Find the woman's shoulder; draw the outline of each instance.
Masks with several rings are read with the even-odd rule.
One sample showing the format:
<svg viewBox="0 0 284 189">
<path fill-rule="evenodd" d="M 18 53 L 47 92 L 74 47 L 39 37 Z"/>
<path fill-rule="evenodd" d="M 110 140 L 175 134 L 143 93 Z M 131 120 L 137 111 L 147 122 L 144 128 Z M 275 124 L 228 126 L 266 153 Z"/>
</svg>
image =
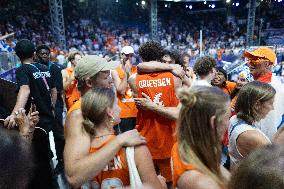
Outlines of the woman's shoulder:
<svg viewBox="0 0 284 189">
<path fill-rule="evenodd" d="M 188 171 L 183 174 L 178 181 L 177 185 L 179 189 L 184 189 L 188 188 L 195 189 L 208 189 L 208 187 L 209 185 L 211 189 L 221 189 L 221 188 L 218 183 L 217 183 L 209 176 L 196 170 L 191 170 L 193 171 Z"/>
</svg>

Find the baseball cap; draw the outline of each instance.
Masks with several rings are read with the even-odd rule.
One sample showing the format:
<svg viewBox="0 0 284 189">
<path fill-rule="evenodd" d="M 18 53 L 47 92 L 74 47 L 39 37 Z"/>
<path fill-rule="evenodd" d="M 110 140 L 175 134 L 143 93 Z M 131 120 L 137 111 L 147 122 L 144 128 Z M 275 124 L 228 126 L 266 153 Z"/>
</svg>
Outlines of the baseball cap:
<svg viewBox="0 0 284 189">
<path fill-rule="evenodd" d="M 101 71 L 113 70 L 117 68 L 119 64 L 119 62 L 112 61 L 108 62 L 107 61 L 107 60 L 96 55 L 85 55 L 79 60 L 75 68 L 75 78 L 79 80 L 81 80 L 88 76 L 88 77 L 92 77 Z"/>
<path fill-rule="evenodd" d="M 130 46 L 126 46 L 122 48 L 121 53 L 124 54 L 134 54 L 134 49 Z"/>
<path fill-rule="evenodd" d="M 272 63 L 273 64 L 277 63 L 276 62 L 276 55 L 272 49 L 267 47 L 261 47 L 251 52 L 246 52 L 248 51 L 244 52 L 244 54 L 243 55 L 249 59 L 254 59 L 256 58 L 265 59 Z"/>
</svg>

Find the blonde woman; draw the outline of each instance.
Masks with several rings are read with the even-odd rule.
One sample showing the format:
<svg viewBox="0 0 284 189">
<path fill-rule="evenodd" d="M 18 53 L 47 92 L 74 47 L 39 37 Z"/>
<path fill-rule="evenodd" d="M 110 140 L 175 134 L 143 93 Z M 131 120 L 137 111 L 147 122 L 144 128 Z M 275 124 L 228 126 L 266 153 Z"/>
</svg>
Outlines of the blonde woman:
<svg viewBox="0 0 284 189">
<path fill-rule="evenodd" d="M 85 152 L 86 156 L 97 153 L 99 154 L 101 149 L 117 137 L 114 133 L 113 126 L 120 122 L 120 108 L 117 99 L 113 90 L 105 88 L 98 88 L 88 91 L 82 98 L 82 114 L 84 119 L 83 124 L 85 132 L 90 136 L 90 146 L 87 147 Z M 126 160 L 125 148 L 122 146 L 119 151 L 114 154 L 112 160 L 107 162 L 102 160 L 101 167 L 102 165 L 101 171 L 94 175 L 90 174 L 85 178 L 86 184 L 84 184 L 82 188 L 121 188 L 130 185 L 129 172 Z M 135 146 L 135 152 L 134 156 L 136 165 L 143 184 L 144 183 L 156 188 L 163 188 L 155 172 L 150 153 L 146 145 Z M 146 140 L 141 136 L 141 140 Z M 130 137 L 128 140 L 132 140 Z"/>
<path fill-rule="evenodd" d="M 221 153 L 221 143 L 230 118 L 230 103 L 229 96 L 216 87 L 195 86 L 190 89 L 182 89 L 179 94 L 179 97 L 182 104 L 179 119 L 179 124 L 177 130 L 178 141 L 174 146 L 172 150 L 173 179 L 174 187 L 181 189 L 189 188 L 192 189 L 209 189 L 220 189 L 225 187 L 229 177 L 229 173 L 220 165 Z"/>
</svg>

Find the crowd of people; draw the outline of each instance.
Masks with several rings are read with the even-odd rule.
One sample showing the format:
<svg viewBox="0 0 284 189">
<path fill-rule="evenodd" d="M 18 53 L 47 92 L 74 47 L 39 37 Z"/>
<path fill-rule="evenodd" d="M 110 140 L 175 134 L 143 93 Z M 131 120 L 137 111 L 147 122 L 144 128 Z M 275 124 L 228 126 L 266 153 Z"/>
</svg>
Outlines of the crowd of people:
<svg viewBox="0 0 284 189">
<path fill-rule="evenodd" d="M 78 51 L 71 52 L 68 56 L 68 64 L 66 68 L 53 58 L 51 48 L 43 44 L 35 47 L 31 41 L 25 39 L 18 42 L 15 47 L 15 51 L 21 62 L 21 66 L 16 69 L 18 92 L 16 103 L 9 117 L 1 117 L 3 136 L 1 151 L 7 150 L 8 156 L 15 154 L 14 149 L 25 158 L 18 160 L 23 166 L 16 167 L 9 160 L 1 158 L 1 163 L 7 167 L 5 175 L 11 175 L 15 171 L 21 174 L 24 168 L 29 173 L 22 175 L 15 183 L 7 176 L 2 178 L 1 188 L 60 188 L 54 177 L 59 174 L 65 175 L 66 184 L 74 188 L 174 188 L 218 189 L 225 188 L 231 189 L 240 186 L 251 188 L 260 188 L 268 183 L 273 188 L 282 188 L 284 184 L 282 177 L 283 167 L 278 166 L 283 158 L 284 125 L 284 87 L 279 78 L 272 75 L 272 66 L 275 62 L 276 56 L 271 48 L 261 47 L 251 52 L 245 52 L 243 56 L 247 58 L 249 69 L 241 72 L 235 82 L 229 81 L 225 70 L 217 66 L 216 60 L 208 55 L 197 59 L 192 70 L 188 63 L 188 57 L 175 51 L 165 49 L 159 42 L 147 41 L 139 47 L 138 52 L 142 62 L 135 66 L 132 61 L 136 50 L 130 46 L 122 47 L 119 61 L 115 61 L 95 55 L 84 55 Z M 53 154 L 50 149 L 48 132 L 53 131 L 58 164 L 54 170 L 50 163 Z M 268 150 L 276 154 L 265 154 Z M 249 171 L 257 169 L 257 174 Z M 14 147 L 8 141 L 14 141 Z M 263 178 L 259 182 L 259 175 Z M 243 174 L 249 177 L 244 179 Z"/>
<path fill-rule="evenodd" d="M 5 110 L 5 101 L 0 102 L 0 151 L 2 155 L 0 159 L 1 170 L 0 189 L 44 189 L 71 188 L 94 189 L 104 188 L 161 189 L 185 188 L 200 189 L 259 189 L 263 188 L 280 189 L 284 188 L 283 172 L 284 148 L 284 83 L 271 72 L 277 61 L 275 50 L 268 47 L 261 47 L 251 50 L 245 50 L 245 24 L 236 18 L 229 19 L 221 12 L 208 12 L 208 14 L 195 14 L 183 13 L 178 16 L 168 13 L 167 9 L 161 10 L 158 21 L 159 31 L 159 42 L 151 40 L 149 33 L 144 27 L 128 27 L 118 22 L 100 18 L 95 20 L 80 18 L 79 10 L 75 1 L 64 4 L 67 49 L 59 49 L 49 26 L 48 9 L 47 0 L 38 1 L 27 0 L 16 2 L 4 1 L 0 3 L 7 18 L 0 21 L 0 59 L 2 61 L 1 53 L 16 55 L 19 61 L 15 71 L 17 90 L 7 92 L 18 95 L 12 111 Z M 237 54 L 246 63 L 232 81 L 229 77 L 223 62 L 225 56 L 231 63 Z M 202 50 L 205 55 L 199 56 L 199 29 L 203 32 Z M 6 62 L 0 65 L 0 73 L 14 67 Z M 54 140 L 55 154 L 51 149 L 50 140 Z M 20 6 L 16 17 L 9 15 Z M 56 154 L 56 167 L 51 163 Z M 64 182 L 58 183 L 58 176 L 62 177 Z M 193 22 L 186 22 L 189 14 Z M 173 10 L 182 12 L 180 6 Z M 271 18 L 274 11 L 268 11 Z M 38 5 L 40 9 L 30 9 Z M 113 10 L 108 6 L 107 12 Z M 266 22 L 267 26 L 275 24 Z M 53 139 L 49 138 L 52 131 Z M 125 20 L 127 15 L 120 19 Z"/>
<path fill-rule="evenodd" d="M 205 14 L 191 14 L 189 17 L 184 11 L 180 11 L 182 14 L 177 19 L 163 10 L 159 12 L 159 35 L 162 46 L 173 49 L 180 49 L 184 51 L 190 49 L 193 51 L 193 55 L 198 54 L 199 46 L 199 37 L 198 30 L 203 29 L 203 51 L 207 51 L 213 55 L 217 54 L 215 49 L 226 48 L 230 50 L 235 50 L 235 54 L 245 46 L 245 24 L 241 25 L 235 21 L 227 22 L 225 13 L 220 13 L 216 12 Z M 134 47 L 136 52 L 139 46 L 143 43 L 149 40 L 149 31 L 146 24 L 141 28 L 134 27 L 130 27 L 126 30 L 126 24 L 112 22 L 111 20 L 107 20 L 102 17 L 96 20 L 80 18 L 80 13 L 77 5 L 70 6 L 73 4 L 68 2 L 65 8 L 65 17 L 66 41 L 67 49 L 74 47 L 81 51 L 104 54 L 107 53 L 115 54 L 120 51 L 122 47 L 128 44 Z M 7 18 L 5 22 L 1 22 L 0 30 L 3 35 L 11 32 L 16 31 L 15 38 L 27 38 L 32 40 L 34 44 L 38 45 L 45 44 L 55 49 L 59 48 L 49 26 L 48 9 L 46 2 L 39 2 L 33 5 L 34 7 L 38 6 L 39 8 L 32 9 L 23 3 L 10 3 L 14 6 L 8 6 L 10 2 L 6 2 L 7 6 L 4 10 L 12 10 L 17 7 L 21 7 L 22 11 L 18 11 L 16 17 L 10 16 L 9 12 L 4 12 Z M 187 21 L 179 18 L 189 18 L 190 22 Z M 215 19 L 211 19 L 213 15 Z"/>
</svg>

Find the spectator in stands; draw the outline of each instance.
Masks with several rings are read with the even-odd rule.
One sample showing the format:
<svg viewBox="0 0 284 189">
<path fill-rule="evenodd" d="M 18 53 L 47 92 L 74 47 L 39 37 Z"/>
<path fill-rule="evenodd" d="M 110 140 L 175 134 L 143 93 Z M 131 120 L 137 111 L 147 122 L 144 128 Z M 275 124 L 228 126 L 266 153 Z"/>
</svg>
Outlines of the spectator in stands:
<svg viewBox="0 0 284 189">
<path fill-rule="evenodd" d="M 83 124 L 85 132 L 90 136 L 91 140 L 87 149 L 86 153 L 93 154 L 99 153 L 99 150 L 104 148 L 106 144 L 108 144 L 116 138 L 113 127 L 115 125 L 120 123 L 120 108 L 118 105 L 118 100 L 115 96 L 115 92 L 111 89 L 105 88 L 96 88 L 88 91 L 82 98 L 82 114 L 84 119 Z M 109 163 L 103 159 L 100 161 L 102 169 L 98 174 L 91 177 L 91 181 L 85 185 L 95 185 L 101 188 L 121 188 L 130 185 L 130 179 L 125 150 L 122 147 L 117 153 L 113 154 L 112 159 Z M 151 185 L 154 188 L 163 188 L 155 172 L 154 166 L 151 158 L 151 154 L 145 144 L 139 146 L 135 147 L 135 151 L 134 156 L 137 167 L 142 183 Z"/>
<path fill-rule="evenodd" d="M 68 110 L 70 109 L 75 102 L 79 100 L 80 96 L 80 93 L 77 88 L 77 83 L 78 83 L 74 76 L 75 72 L 76 64 L 77 66 L 78 61 L 82 58 L 80 53 L 76 51 L 70 53 L 68 59 L 71 65 L 71 67 L 67 67 L 66 69 L 62 70 L 63 84 L 63 88 L 65 92 L 65 101 L 67 109 Z"/>
<path fill-rule="evenodd" d="M 190 57 L 191 56 L 187 53 L 183 53 L 182 56 L 183 63 L 184 67 L 189 67 Z"/>
<path fill-rule="evenodd" d="M 198 58 L 193 68 L 195 73 L 197 77 L 197 80 L 194 81 L 192 85 L 193 86 L 197 85 L 202 86 L 211 86 L 211 81 L 215 78 L 216 74 L 216 60 L 208 56 L 203 56 L 205 57 Z"/>
<path fill-rule="evenodd" d="M 273 108 L 274 101 L 276 92 L 274 88 L 269 84 L 257 81 L 253 81 L 243 86 L 240 91 L 237 99 L 235 108 L 236 114 L 230 120 L 230 127 L 228 131 L 229 137 L 229 152 L 231 163 L 232 168 L 234 168 L 238 165 L 240 161 L 256 148 L 271 143 L 271 141 L 262 131 L 255 127 L 255 123 L 262 119 L 264 119 Z M 277 137 L 281 137 L 284 133 L 282 133 Z M 278 132 L 282 132 L 280 129 Z"/>
<path fill-rule="evenodd" d="M 50 58 L 50 54 L 51 52 L 49 47 L 45 45 L 41 45 L 36 48 L 36 55 L 39 63 L 43 64 L 47 66 L 51 74 L 51 75 L 54 79 L 54 84 L 56 88 L 57 92 L 57 100 L 56 102 L 54 111 L 55 115 L 55 123 L 53 127 L 52 128 L 54 139 L 56 151 L 57 160 L 58 162 L 54 172 L 57 174 L 63 172 L 63 156 L 64 142 L 63 121 L 63 110 L 64 106 L 63 95 L 63 84 L 61 72 L 61 68 L 58 64 L 51 61 Z"/>
<path fill-rule="evenodd" d="M 189 89 L 182 89 L 178 95 L 182 105 L 179 117 L 177 131 L 177 141 L 172 150 L 172 163 L 174 188 L 184 189 L 188 188 L 195 189 L 218 189 L 225 188 L 226 184 L 229 179 L 229 173 L 225 168 L 220 165 L 221 157 L 221 143 L 230 118 L 230 103 L 229 96 L 224 93 L 219 89 L 215 87 L 201 86 L 194 86 Z"/>
<path fill-rule="evenodd" d="M 106 163 L 110 162 L 115 154 L 123 147 L 140 145 L 141 144 L 145 144 L 145 140 L 138 134 L 137 130 L 131 130 L 117 136 L 114 140 L 107 144 L 95 154 L 89 154 L 91 137 L 88 133 L 84 131 L 82 111 L 81 110 L 81 99 L 79 99 L 71 108 L 68 112 L 65 127 L 65 142 L 64 155 L 65 173 L 68 181 L 74 188 L 79 187 L 100 173 L 102 169 L 104 169 Z M 112 80 L 110 76 L 110 70 L 116 69 L 117 65 L 113 62 L 108 62 L 103 58 L 93 55 L 82 56 L 75 69 L 75 76 L 78 81 L 78 89 L 83 96 L 91 89 L 97 87 L 103 87 L 112 88 Z"/>
<path fill-rule="evenodd" d="M 283 164 L 284 158 L 284 147 L 279 145 L 280 146 L 274 145 L 267 145 L 261 148 L 260 148 L 248 155 L 248 157 L 243 160 L 240 164 L 238 168 L 234 171 L 231 177 L 231 180 L 229 184 L 229 189 L 240 189 L 238 188 L 247 189 L 280 189 L 284 188 L 284 179 L 283 181 L 284 168 Z"/>
<path fill-rule="evenodd" d="M 58 55 L 56 57 L 57 61 L 58 59 L 58 64 L 61 65 L 66 68 L 67 67 L 67 63 L 64 55 L 64 51 L 60 51 Z"/>
<path fill-rule="evenodd" d="M 255 80 L 263 82 L 269 83 L 275 88 L 276 92 L 274 104 L 274 109 L 267 115 L 265 119 L 260 120 L 259 122 L 255 123 L 255 126 L 259 128 L 263 132 L 272 140 L 272 137 L 282 125 L 284 122 L 284 87 L 278 77 L 272 76 L 272 70 L 271 72 L 272 67 L 276 62 L 276 56 L 272 49 L 265 47 L 261 47 L 251 52 L 244 52 L 244 56 L 248 58 L 248 64 L 252 75 Z"/>
<path fill-rule="evenodd" d="M 215 77 L 211 82 L 212 85 L 218 87 L 223 90 L 226 94 L 231 95 L 231 94 L 234 89 L 236 85 L 236 83 L 228 81 L 227 78 L 227 73 L 223 68 L 219 67 L 218 66 L 216 75 Z"/>
<path fill-rule="evenodd" d="M 27 40 L 22 40 L 17 43 L 15 48 L 16 54 L 20 59 L 22 64 L 16 71 L 17 85 L 18 83 L 19 90 L 16 104 L 13 110 L 11 115 L 5 120 L 5 125 L 9 128 L 13 127 L 17 124 L 15 122 L 16 111 L 22 108 L 28 109 L 33 105 L 30 105 L 34 103 L 39 113 L 40 120 L 38 126 L 47 133 L 51 130 L 54 124 L 54 117 L 53 112 L 56 100 L 57 93 L 56 89 L 54 85 L 53 79 L 47 67 L 41 64 L 37 63 L 33 63 L 33 59 L 35 48 L 31 41 Z M 43 137 L 34 139 L 32 144 L 45 144 L 41 148 L 35 150 L 37 161 L 35 173 L 31 185 L 37 188 L 52 188 L 52 174 L 50 162 L 51 158 L 51 151 L 49 147 L 49 139 L 47 134 Z"/>
</svg>

